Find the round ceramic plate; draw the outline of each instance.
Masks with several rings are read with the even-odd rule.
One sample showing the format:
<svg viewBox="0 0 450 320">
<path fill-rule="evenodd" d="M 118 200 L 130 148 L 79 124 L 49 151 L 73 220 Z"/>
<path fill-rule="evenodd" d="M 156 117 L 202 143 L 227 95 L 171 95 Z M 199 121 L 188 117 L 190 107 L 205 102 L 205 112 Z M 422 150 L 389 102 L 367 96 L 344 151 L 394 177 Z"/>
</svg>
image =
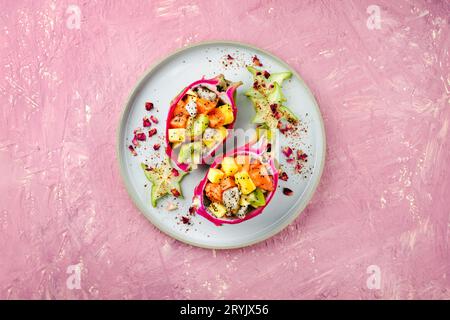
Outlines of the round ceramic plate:
<svg viewBox="0 0 450 320">
<path fill-rule="evenodd" d="M 296 72 L 280 59 L 267 52 L 245 44 L 226 42 L 209 42 L 187 47 L 174 53 L 148 70 L 133 90 L 126 103 L 118 134 L 118 156 L 121 172 L 128 192 L 139 209 L 155 226 L 168 235 L 181 241 L 195 246 L 218 249 L 237 248 L 247 246 L 264 240 L 278 233 L 296 218 L 305 207 L 312 196 L 320 180 L 325 158 L 325 136 L 323 122 L 318 106 L 311 92 Z M 281 169 L 288 174 L 289 179 L 285 182 L 280 180 L 277 192 L 261 215 L 239 224 L 217 226 L 198 215 L 190 216 L 188 212 L 190 207 L 194 188 L 206 172 L 208 166 L 201 166 L 185 177 L 182 183 L 183 199 L 168 197 L 159 201 L 157 207 L 153 208 L 150 203 L 150 193 L 151 185 L 146 179 L 140 166 L 141 162 L 146 161 L 150 164 L 155 164 L 164 157 L 164 128 L 170 101 L 186 86 L 203 77 L 210 78 L 222 73 L 230 81 L 242 81 L 243 85 L 237 91 L 238 114 L 235 127 L 245 129 L 253 127 L 251 120 L 254 114 L 254 109 L 251 102 L 243 93 L 252 85 L 252 77 L 245 66 L 252 64 L 252 58 L 256 55 L 269 72 L 292 71 L 293 75 L 291 79 L 283 83 L 283 92 L 287 100 L 286 105 L 300 118 L 301 128 L 299 136 L 291 137 L 281 136 L 280 146 L 290 146 L 294 149 L 302 149 L 308 156 L 308 160 L 302 169 L 301 174 L 295 173 L 295 163 L 286 163 L 284 155 L 280 156 Z M 151 124 L 158 130 L 158 134 L 144 142 L 136 149 L 137 155 L 133 155 L 128 148 L 134 135 L 134 130 L 142 126 L 142 117 L 153 115 L 159 119 L 159 124 Z M 149 112 L 144 108 L 147 101 L 154 102 L 155 109 Z M 290 188 L 294 193 L 288 197 L 282 192 L 283 188 Z M 160 150 L 154 151 L 152 146 L 156 143 L 162 144 Z"/>
</svg>

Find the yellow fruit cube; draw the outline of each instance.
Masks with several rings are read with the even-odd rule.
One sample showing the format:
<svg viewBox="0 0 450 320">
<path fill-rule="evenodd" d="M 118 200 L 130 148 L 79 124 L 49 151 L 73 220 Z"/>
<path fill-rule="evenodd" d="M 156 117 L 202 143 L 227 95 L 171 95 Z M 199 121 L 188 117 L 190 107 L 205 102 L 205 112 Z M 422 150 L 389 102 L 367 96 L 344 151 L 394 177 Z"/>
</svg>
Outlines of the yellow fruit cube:
<svg viewBox="0 0 450 320">
<path fill-rule="evenodd" d="M 210 204 L 208 208 L 213 215 L 219 218 L 223 217 L 226 213 L 227 212 L 226 208 L 222 204 L 213 202 L 213 203 Z"/>
<path fill-rule="evenodd" d="M 235 181 L 239 188 L 242 194 L 246 195 L 250 193 L 256 189 L 256 187 L 254 183 L 251 179 L 247 171 L 241 171 L 241 172 L 235 174 Z"/>
<path fill-rule="evenodd" d="M 240 206 L 246 206 L 250 205 L 250 202 L 248 200 L 248 196 L 246 195 L 241 195 L 239 203 Z"/>
<path fill-rule="evenodd" d="M 213 183 L 219 183 L 222 179 L 224 175 L 224 174 L 221 170 L 213 168 L 210 168 L 207 175 L 208 180 Z"/>
<path fill-rule="evenodd" d="M 221 164 L 221 168 L 224 173 L 228 176 L 232 176 L 233 175 L 237 172 L 239 168 L 233 157 L 224 157 Z"/>
<path fill-rule="evenodd" d="M 225 104 L 218 107 L 218 108 L 223 115 L 224 117 L 224 125 L 226 125 L 231 124 L 234 120 L 234 115 L 232 107 L 228 104 Z"/>
<path fill-rule="evenodd" d="M 183 128 L 177 128 L 175 129 L 170 129 L 168 130 L 168 134 L 169 142 L 175 143 L 180 142 L 184 142 L 186 137 L 186 130 Z"/>
</svg>

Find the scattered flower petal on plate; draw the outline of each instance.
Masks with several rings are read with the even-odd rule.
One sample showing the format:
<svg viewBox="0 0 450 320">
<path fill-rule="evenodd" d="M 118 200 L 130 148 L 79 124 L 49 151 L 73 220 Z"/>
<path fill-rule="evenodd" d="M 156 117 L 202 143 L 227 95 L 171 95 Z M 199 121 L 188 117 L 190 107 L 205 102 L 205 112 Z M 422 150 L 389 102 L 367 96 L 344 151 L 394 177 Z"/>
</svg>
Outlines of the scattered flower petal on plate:
<svg viewBox="0 0 450 320">
<path fill-rule="evenodd" d="M 252 57 L 252 59 L 253 65 L 261 67 L 262 65 L 263 67 L 263 65 L 257 56 L 256 55 Z"/>
<path fill-rule="evenodd" d="M 143 127 L 150 127 L 151 125 L 151 123 L 148 117 L 144 117 L 143 120 Z"/>
<path fill-rule="evenodd" d="M 153 123 L 158 124 L 159 121 L 158 120 L 155 116 L 151 115 L 150 118 Z"/>
<path fill-rule="evenodd" d="M 282 150 L 282 153 L 288 158 L 292 155 L 292 151 L 293 152 L 291 148 L 287 146 L 288 147 L 284 147 Z"/>
<path fill-rule="evenodd" d="M 136 151 L 132 145 L 129 145 L 128 149 L 129 149 L 133 156 L 137 156 L 137 152 Z"/>
<path fill-rule="evenodd" d="M 149 111 L 153 109 L 154 107 L 153 103 L 151 102 L 146 102 L 145 105 L 146 110 Z"/>
<path fill-rule="evenodd" d="M 286 181 L 288 180 L 288 176 L 286 172 L 284 172 L 284 171 L 280 173 L 279 178 L 281 180 Z"/>
<path fill-rule="evenodd" d="M 155 128 L 153 128 L 149 130 L 148 135 L 150 137 L 151 137 L 157 133 L 157 129 Z"/>
</svg>

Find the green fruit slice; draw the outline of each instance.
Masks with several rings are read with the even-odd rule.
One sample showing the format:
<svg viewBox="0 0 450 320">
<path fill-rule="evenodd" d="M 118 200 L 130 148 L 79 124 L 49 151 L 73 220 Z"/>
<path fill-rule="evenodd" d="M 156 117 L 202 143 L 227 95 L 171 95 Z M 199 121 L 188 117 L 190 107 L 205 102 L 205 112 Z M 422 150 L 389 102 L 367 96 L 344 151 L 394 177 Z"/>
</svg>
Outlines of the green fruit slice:
<svg viewBox="0 0 450 320">
<path fill-rule="evenodd" d="M 178 162 L 181 163 L 185 163 L 187 162 L 196 163 L 200 158 L 201 160 L 202 142 L 200 141 L 194 141 L 196 142 L 187 143 L 183 144 L 180 149 L 178 156 Z"/>
<path fill-rule="evenodd" d="M 266 203 L 265 196 L 263 192 L 260 188 L 258 188 L 250 194 L 248 196 L 247 200 L 250 204 L 252 206 L 256 208 L 259 207 L 264 206 Z"/>
<path fill-rule="evenodd" d="M 202 135 L 204 131 L 208 128 L 209 123 L 209 119 L 207 115 L 203 114 L 199 114 L 195 119 L 193 123 L 192 130 L 192 135 L 195 137 Z"/>
<path fill-rule="evenodd" d="M 272 74 L 266 78 L 265 74 L 266 73 L 251 66 L 246 67 L 253 75 L 255 85 L 248 90 L 245 94 L 249 97 L 253 104 L 256 112 L 252 122 L 256 124 L 263 124 L 270 129 L 276 129 L 280 119 L 285 119 L 292 122 L 297 122 L 298 118 L 288 107 L 284 106 L 286 99 L 283 94 L 281 86 L 284 80 L 288 79 L 292 76 L 292 72 L 282 72 Z M 275 115 L 271 106 L 275 106 L 279 114 L 277 118 Z"/>
<path fill-rule="evenodd" d="M 166 158 L 160 163 L 156 167 L 151 167 L 141 162 L 141 166 L 144 171 L 146 178 L 152 183 L 151 192 L 151 202 L 153 207 L 156 207 L 158 200 L 162 198 L 167 195 L 171 195 L 183 198 L 180 182 L 186 174 L 185 172 L 180 172 L 173 168 L 168 158 Z"/>
</svg>

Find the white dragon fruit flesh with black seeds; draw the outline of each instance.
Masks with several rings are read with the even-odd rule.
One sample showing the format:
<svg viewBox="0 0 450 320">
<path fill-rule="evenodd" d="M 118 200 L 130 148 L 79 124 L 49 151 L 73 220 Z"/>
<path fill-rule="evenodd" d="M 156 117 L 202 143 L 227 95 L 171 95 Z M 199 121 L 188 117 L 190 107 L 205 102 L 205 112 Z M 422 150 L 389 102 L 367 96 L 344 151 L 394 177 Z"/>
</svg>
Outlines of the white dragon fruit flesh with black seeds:
<svg viewBox="0 0 450 320">
<path fill-rule="evenodd" d="M 215 93 L 208 89 L 204 87 L 201 86 L 197 88 L 197 93 L 200 98 L 211 101 L 214 101 L 217 97 L 216 93 Z"/>
<path fill-rule="evenodd" d="M 238 187 L 235 187 L 228 189 L 223 192 L 222 197 L 223 202 L 228 212 L 230 212 L 234 213 L 238 211 L 239 207 L 240 193 Z"/>
</svg>

